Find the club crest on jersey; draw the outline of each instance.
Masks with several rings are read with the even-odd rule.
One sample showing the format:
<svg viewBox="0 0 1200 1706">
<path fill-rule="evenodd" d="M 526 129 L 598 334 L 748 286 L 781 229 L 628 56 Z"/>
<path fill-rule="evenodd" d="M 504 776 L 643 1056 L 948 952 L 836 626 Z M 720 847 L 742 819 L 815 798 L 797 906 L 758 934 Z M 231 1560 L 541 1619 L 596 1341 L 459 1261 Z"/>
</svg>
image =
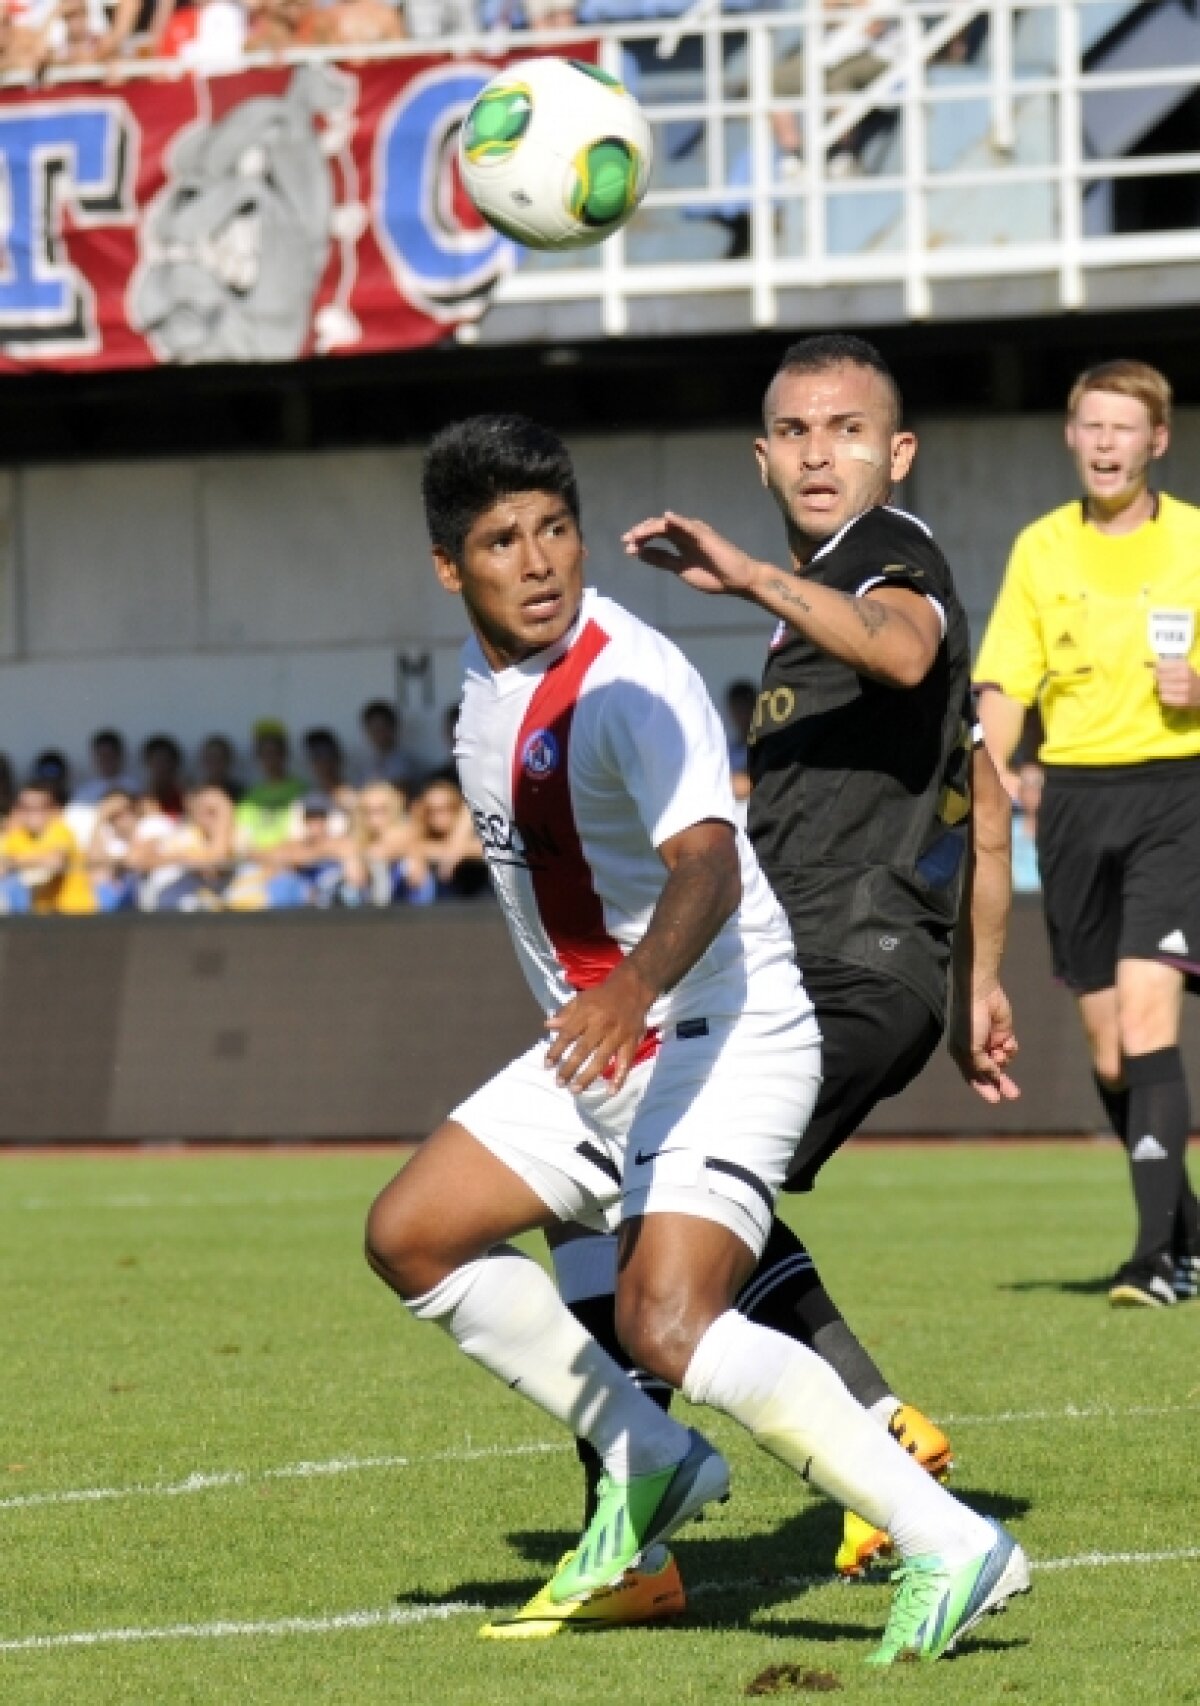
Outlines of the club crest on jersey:
<svg viewBox="0 0 1200 1706">
<path fill-rule="evenodd" d="M 539 729 L 530 733 L 521 748 L 521 766 L 526 776 L 533 780 L 541 780 L 551 775 L 557 769 L 560 756 L 558 742 L 549 729 Z"/>
</svg>

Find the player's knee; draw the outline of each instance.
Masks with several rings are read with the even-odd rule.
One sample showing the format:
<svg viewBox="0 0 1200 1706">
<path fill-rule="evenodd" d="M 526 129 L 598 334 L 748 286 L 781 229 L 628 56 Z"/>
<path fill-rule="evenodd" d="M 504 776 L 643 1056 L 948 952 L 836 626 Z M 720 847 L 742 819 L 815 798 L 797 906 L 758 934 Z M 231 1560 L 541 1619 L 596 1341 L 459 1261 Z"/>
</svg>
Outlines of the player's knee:
<svg viewBox="0 0 1200 1706">
<path fill-rule="evenodd" d="M 617 1336 L 634 1365 L 679 1389 L 703 1328 L 697 1327 L 693 1303 L 685 1294 L 630 1288 L 618 1293 L 616 1320 Z"/>
<path fill-rule="evenodd" d="M 412 1298 L 429 1289 L 427 1256 L 417 1220 L 407 1212 L 402 1195 L 395 1191 L 394 1182 L 380 1193 L 368 1212 L 365 1230 L 365 1258 L 374 1272 L 403 1297 Z"/>
</svg>

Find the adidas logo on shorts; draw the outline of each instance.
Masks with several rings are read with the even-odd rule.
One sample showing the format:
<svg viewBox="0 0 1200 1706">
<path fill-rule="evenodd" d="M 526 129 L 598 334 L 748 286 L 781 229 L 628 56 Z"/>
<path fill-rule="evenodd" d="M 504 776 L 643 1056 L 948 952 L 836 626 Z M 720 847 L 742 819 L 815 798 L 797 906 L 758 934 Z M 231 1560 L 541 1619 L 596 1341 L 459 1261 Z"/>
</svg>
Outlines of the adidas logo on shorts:
<svg viewBox="0 0 1200 1706">
<path fill-rule="evenodd" d="M 1141 1137 L 1130 1153 L 1130 1161 L 1137 1162 L 1161 1161 L 1168 1159 L 1166 1148 L 1151 1134 L 1147 1133 Z"/>
</svg>

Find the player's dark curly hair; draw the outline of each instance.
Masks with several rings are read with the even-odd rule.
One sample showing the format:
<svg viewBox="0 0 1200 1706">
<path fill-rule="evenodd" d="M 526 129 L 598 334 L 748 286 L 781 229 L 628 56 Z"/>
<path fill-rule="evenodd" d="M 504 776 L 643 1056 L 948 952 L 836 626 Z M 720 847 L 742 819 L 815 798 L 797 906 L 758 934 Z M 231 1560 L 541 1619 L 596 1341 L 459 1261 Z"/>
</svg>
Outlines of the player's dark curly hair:
<svg viewBox="0 0 1200 1706">
<path fill-rule="evenodd" d="M 895 377 L 880 351 L 867 340 L 852 334 L 831 333 L 814 335 L 794 343 L 784 351 L 774 377 L 789 372 L 822 372 L 832 367 L 847 364 L 865 368 L 875 372 L 883 379 L 892 397 L 894 409 L 893 431 L 899 430 L 903 421 L 903 399 Z"/>
<path fill-rule="evenodd" d="M 431 544 L 445 551 L 452 560 L 460 563 L 466 536 L 476 519 L 504 496 L 535 491 L 553 494 L 561 499 L 577 522 L 581 519 L 578 491 L 570 455 L 563 441 L 551 430 L 520 414 L 478 414 L 439 431 L 428 447 L 423 464 L 422 493 Z"/>
</svg>

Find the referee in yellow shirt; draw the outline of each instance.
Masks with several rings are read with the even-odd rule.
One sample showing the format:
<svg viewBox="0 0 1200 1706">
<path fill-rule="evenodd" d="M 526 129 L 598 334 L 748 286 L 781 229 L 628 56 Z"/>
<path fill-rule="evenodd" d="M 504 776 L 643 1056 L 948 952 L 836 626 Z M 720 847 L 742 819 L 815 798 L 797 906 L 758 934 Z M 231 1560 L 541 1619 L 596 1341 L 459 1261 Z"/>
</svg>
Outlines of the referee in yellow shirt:
<svg viewBox="0 0 1200 1706">
<path fill-rule="evenodd" d="M 1138 1220 L 1136 1246 L 1109 1289 L 1112 1303 L 1157 1306 L 1196 1296 L 1200 1279 L 1200 1210 L 1185 1167 L 1191 1114 L 1178 1039 L 1184 984 L 1200 989 L 1200 686 L 1197 612 L 1200 607 L 1200 510 L 1151 489 L 1148 472 L 1169 444 L 1171 393 L 1166 377 L 1142 362 L 1121 359 L 1088 369 L 1076 382 L 1069 397 L 1066 436 L 1085 495 L 1027 526 L 1016 540 L 976 666 L 984 734 L 1007 783 L 1027 708 L 1037 704 L 1046 733 L 1040 756 L 1047 777 L 1036 838 L 1054 970 L 1076 995 L 1100 1097 L 1128 1153 Z"/>
</svg>

